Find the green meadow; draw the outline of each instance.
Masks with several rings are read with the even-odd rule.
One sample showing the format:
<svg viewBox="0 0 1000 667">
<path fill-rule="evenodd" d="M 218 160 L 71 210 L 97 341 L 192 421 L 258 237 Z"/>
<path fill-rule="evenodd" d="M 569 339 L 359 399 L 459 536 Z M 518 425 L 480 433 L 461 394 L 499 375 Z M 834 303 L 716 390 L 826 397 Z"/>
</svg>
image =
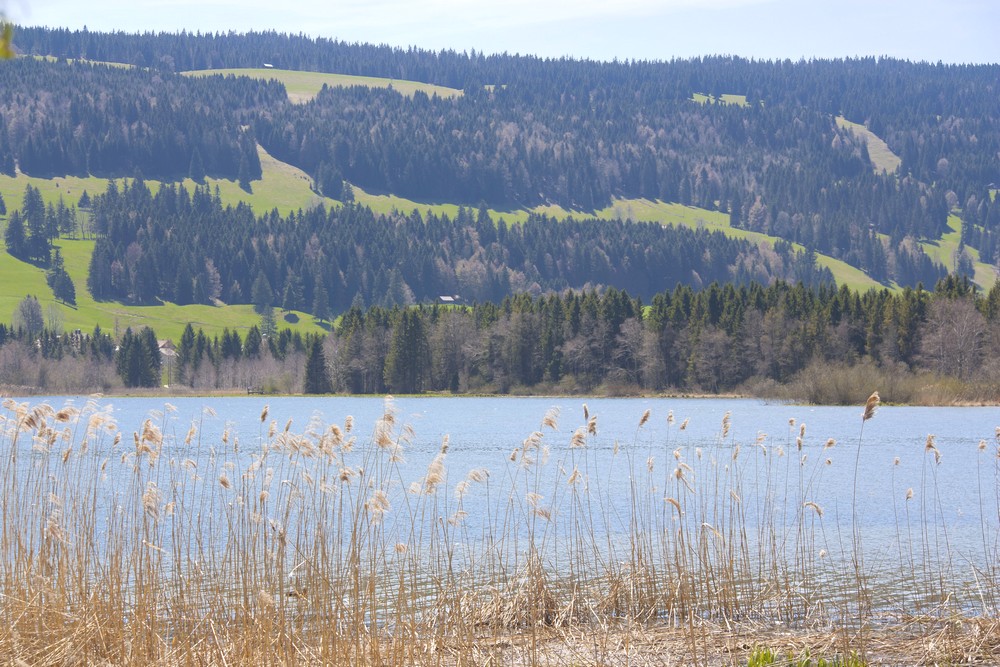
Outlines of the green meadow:
<svg viewBox="0 0 1000 667">
<path fill-rule="evenodd" d="M 376 77 L 278 69 L 274 68 L 234 68 L 188 71 L 183 74 L 190 76 L 232 75 L 267 80 L 276 80 L 284 85 L 290 101 L 296 103 L 304 103 L 314 98 L 324 85 L 331 87 L 362 86 L 372 88 L 390 88 L 408 97 L 420 90 L 430 96 L 449 98 L 462 95 L 462 91 L 453 88 L 413 81 Z"/>
<path fill-rule="evenodd" d="M 334 200 L 326 199 L 316 194 L 311 188 L 312 179 L 298 168 L 275 159 L 258 145 L 258 153 L 262 169 L 262 179 L 252 183 L 252 192 L 248 193 L 240 188 L 237 182 L 224 179 L 207 178 L 205 182 L 213 190 L 218 188 L 220 196 L 225 203 L 234 205 L 240 202 L 248 204 L 257 214 L 263 214 L 275 209 L 282 215 L 301 209 L 309 209 L 321 203 L 335 204 Z M 61 196 L 67 204 L 76 204 L 85 190 L 91 195 L 103 192 L 108 186 L 108 179 L 93 177 L 84 178 L 72 176 L 47 179 L 32 177 L 20 173 L 15 177 L 0 174 L 0 190 L 9 211 L 20 208 L 26 186 L 30 184 L 39 189 L 45 201 L 55 203 Z M 192 179 L 186 179 L 181 183 L 192 192 L 197 185 Z M 160 187 L 161 181 L 147 179 L 147 183 L 154 191 Z"/>
<path fill-rule="evenodd" d="M 21 261 L 0 250 L 0 321 L 9 322 L 16 306 L 27 294 L 36 295 L 46 313 L 52 305 L 59 313 L 63 329 L 91 331 L 96 324 L 106 331 L 123 331 L 127 327 L 151 326 L 160 338 L 178 339 L 186 323 L 203 328 L 208 336 L 220 334 L 226 327 L 244 332 L 260 320 L 250 305 L 179 305 L 168 303 L 152 306 L 135 306 L 112 302 L 95 302 L 86 290 L 86 278 L 93 246 L 93 240 L 60 239 L 55 244 L 64 256 L 67 270 L 75 283 L 77 303 L 75 307 L 56 302 L 46 282 L 44 269 Z M 300 170 L 278 161 L 259 148 L 264 178 L 252 184 L 253 193 L 246 193 L 234 181 L 207 179 L 208 186 L 219 189 L 220 197 L 227 203 L 247 202 L 258 214 L 276 209 L 282 214 L 314 206 L 321 202 L 335 203 L 317 196 L 310 188 L 311 180 Z M 44 179 L 19 174 L 15 177 L 0 175 L 0 190 L 9 211 L 20 208 L 25 187 L 29 184 L 39 189 L 45 201 L 54 203 L 61 198 L 68 204 L 77 204 L 84 191 L 94 194 L 104 192 L 109 180 L 100 178 L 61 177 Z M 278 312 L 278 325 L 303 333 L 323 331 L 308 314 Z M 196 184 L 187 178 L 182 184 L 192 191 Z M 153 190 L 161 186 L 160 181 L 147 181 Z M 87 217 L 84 212 L 80 217 L 85 222 Z"/>
<path fill-rule="evenodd" d="M 0 251 L 0 321 L 7 321 L 19 301 L 29 294 L 37 295 L 46 310 L 53 303 L 60 313 L 63 329 L 92 330 L 96 323 L 108 331 L 150 325 L 162 337 L 178 338 L 187 321 L 215 336 L 225 328 L 244 331 L 259 321 L 251 306 L 176 305 L 136 306 L 92 301 L 86 289 L 86 277 L 93 241 L 61 239 L 58 243 L 76 287 L 77 307 L 56 304 L 46 283 L 43 269 L 18 260 Z M 532 209 L 489 209 L 492 218 L 510 223 L 524 222 L 532 211 L 561 220 L 595 217 L 608 220 L 627 219 L 719 231 L 731 237 L 745 239 L 759 245 L 773 247 L 778 237 L 731 227 L 725 213 L 672 203 L 642 199 L 617 199 L 610 206 L 591 212 L 568 210 L 558 206 L 539 206 Z M 303 171 L 278 160 L 259 147 L 263 178 L 252 183 L 252 193 L 246 193 L 233 180 L 205 179 L 227 204 L 248 203 L 259 215 L 275 209 L 282 214 L 319 205 L 339 206 L 340 202 L 319 196 L 311 188 L 311 179 Z M 20 174 L 16 177 L 0 175 L 0 190 L 10 211 L 20 207 L 26 185 L 37 187 L 46 201 L 55 203 L 60 197 L 69 204 L 76 204 L 85 190 L 93 195 L 106 190 L 108 179 L 72 176 L 43 179 Z M 355 201 L 381 214 L 417 211 L 421 214 L 456 216 L 460 206 L 452 203 L 423 203 L 388 194 L 370 193 L 354 185 Z M 832 257 L 819 254 L 816 262 L 830 269 L 838 283 L 860 291 L 883 287 L 860 270 Z M 960 222 L 957 216 L 948 218 L 951 231 L 938 240 L 920 244 L 932 258 L 952 270 L 960 236 Z M 976 249 L 967 248 L 975 263 L 977 283 L 987 290 L 997 279 L 992 267 L 980 261 Z M 303 332 L 322 331 L 309 314 L 293 313 L 290 321 L 282 321 L 279 312 L 279 325 Z M 196 184 L 187 178 L 182 184 L 193 191 Z M 151 188 L 159 188 L 159 181 L 147 181 Z"/>
<path fill-rule="evenodd" d="M 700 93 L 696 93 L 692 96 L 692 100 L 701 104 L 710 103 L 734 104 L 740 106 L 747 106 L 747 100 L 745 95 L 731 94 L 723 94 L 717 98 L 711 95 Z"/>
<path fill-rule="evenodd" d="M 55 244 L 64 257 L 66 268 L 75 285 L 77 304 L 72 306 L 56 301 L 46 283 L 45 270 L 12 257 L 5 252 L 0 253 L 0 284 L 5 285 L 0 295 L 0 321 L 9 322 L 19 302 L 29 294 L 38 297 L 47 318 L 52 307 L 57 308 L 59 321 L 64 331 L 79 329 L 88 333 L 97 325 L 109 332 L 122 332 L 129 326 L 135 330 L 147 325 L 155 330 L 158 337 L 178 340 L 186 324 L 190 322 L 196 329 L 203 328 L 208 336 L 220 335 L 224 328 L 240 331 L 242 336 L 252 326 L 261 322 L 251 305 L 227 305 L 213 306 L 198 304 L 182 306 L 167 302 L 158 305 L 142 306 L 125 305 L 117 302 L 96 302 L 86 289 L 87 273 L 94 242 L 90 240 L 59 239 Z M 276 311 L 279 328 L 287 327 L 303 333 L 322 331 L 309 314 L 298 312 Z"/>
<path fill-rule="evenodd" d="M 234 204 L 242 201 L 250 205 L 257 214 L 268 212 L 275 209 L 282 215 L 299 210 L 307 210 L 323 203 L 330 205 L 334 202 L 315 193 L 312 189 L 312 179 L 303 171 L 289 164 L 276 160 L 258 145 L 258 152 L 262 170 L 262 179 L 251 184 L 252 193 L 248 193 L 241 189 L 237 182 L 223 179 L 205 179 L 213 188 L 217 186 L 223 202 Z M 187 178 L 183 183 L 190 189 L 194 189 L 195 183 Z"/>
<path fill-rule="evenodd" d="M 849 121 L 841 115 L 834 119 L 838 126 L 849 130 L 853 133 L 864 139 L 867 144 L 870 159 L 875 170 L 890 173 L 897 173 L 902 160 L 889 148 L 885 141 L 872 132 L 864 125 Z"/>
<path fill-rule="evenodd" d="M 953 213 L 948 219 L 949 232 L 945 233 L 939 240 L 921 242 L 921 247 L 934 261 L 940 263 L 950 271 L 954 271 L 961 238 L 961 219 Z M 973 280 L 984 290 L 989 290 L 998 279 L 996 269 L 989 264 L 982 262 L 978 250 L 965 245 L 965 250 L 972 259 L 975 272 Z"/>
<path fill-rule="evenodd" d="M 779 238 L 761 233 L 731 227 L 728 214 L 675 203 L 641 199 L 637 200 L 618 200 L 610 207 L 598 212 L 598 217 L 628 218 L 655 221 L 664 224 L 706 229 L 710 231 L 719 231 L 730 237 L 748 240 L 760 246 L 774 247 Z M 830 269 L 838 285 L 846 285 L 854 290 L 865 291 L 884 287 L 862 271 L 838 259 L 817 253 L 817 264 Z M 792 246 L 799 252 L 806 249 L 799 244 L 793 242 Z"/>
</svg>

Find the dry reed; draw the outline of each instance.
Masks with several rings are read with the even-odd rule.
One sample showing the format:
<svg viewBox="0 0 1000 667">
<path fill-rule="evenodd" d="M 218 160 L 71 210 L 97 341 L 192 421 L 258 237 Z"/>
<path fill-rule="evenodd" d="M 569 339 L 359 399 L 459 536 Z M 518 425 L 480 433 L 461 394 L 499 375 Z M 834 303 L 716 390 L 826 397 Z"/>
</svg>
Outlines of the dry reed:
<svg viewBox="0 0 1000 667">
<path fill-rule="evenodd" d="M 341 427 L 310 423 L 302 433 L 266 425 L 269 409 L 261 411 L 259 441 L 248 448 L 230 431 L 218 442 L 204 442 L 194 423 L 178 443 L 168 436 L 171 411 L 145 421 L 126 447 L 113 420 L 94 400 L 80 410 L 4 402 L 0 423 L 2 518 L 0 581 L 0 652 L 10 664 L 232 665 L 395 664 L 732 664 L 744 659 L 751 644 L 769 642 L 780 650 L 847 654 L 860 648 L 870 659 L 901 660 L 894 638 L 910 647 L 903 660 L 991 661 L 1000 657 L 996 567 L 978 569 L 976 591 L 960 588 L 936 496 L 934 470 L 922 481 L 920 531 L 911 534 L 911 489 L 900 495 L 896 542 L 900 561 L 878 571 L 864 570 L 862 534 L 855 528 L 854 556 L 836 562 L 837 531 L 816 499 L 824 486 L 825 445 L 809 446 L 800 423 L 793 458 L 764 434 L 740 448 L 727 412 L 715 443 L 691 443 L 669 413 L 667 441 L 625 443 L 603 453 L 596 451 L 597 419 L 585 406 L 583 424 L 562 435 L 554 410 L 496 471 L 480 468 L 449 477 L 446 439 L 420 479 L 409 482 L 402 458 L 412 436 L 389 401 L 366 446 L 353 445 L 351 417 Z M 996 508 L 981 502 L 983 562 L 997 563 Z M 898 573 L 915 595 L 871 600 L 876 574 Z M 998 461 L 981 454 L 981 498 L 989 498 Z M 863 423 L 878 405 L 866 402 Z"/>
</svg>

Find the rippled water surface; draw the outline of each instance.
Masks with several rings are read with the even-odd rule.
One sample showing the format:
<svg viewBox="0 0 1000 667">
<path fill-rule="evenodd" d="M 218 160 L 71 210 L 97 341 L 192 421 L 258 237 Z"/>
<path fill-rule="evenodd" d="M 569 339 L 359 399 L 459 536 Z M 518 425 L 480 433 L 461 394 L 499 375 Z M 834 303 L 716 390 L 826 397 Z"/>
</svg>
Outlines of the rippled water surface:
<svg viewBox="0 0 1000 667">
<path fill-rule="evenodd" d="M 932 595 L 910 581 L 934 569 L 948 572 L 958 586 L 973 589 L 979 577 L 995 575 L 1000 509 L 998 488 L 1000 408 L 881 407 L 874 418 L 862 424 L 861 407 L 799 406 L 738 399 L 396 398 L 392 440 L 400 444 L 387 485 L 392 506 L 385 522 L 405 542 L 407 527 L 392 524 L 413 485 L 424 484 L 429 467 L 447 438 L 443 491 L 434 508 L 443 517 L 462 515 L 453 534 L 456 555 L 477 553 L 486 545 L 520 540 L 533 530 L 557 571 L 584 533 L 610 559 L 629 548 L 622 543 L 650 536 L 650 546 L 693 535 L 703 541 L 704 553 L 721 558 L 734 543 L 743 545 L 749 562 L 763 548 L 780 554 L 782 563 L 813 557 L 842 565 L 850 560 L 855 528 L 862 542 L 866 569 L 881 582 L 885 595 Z M 131 451 L 131 434 L 150 418 L 164 433 L 161 461 L 188 461 L 193 470 L 212 471 L 209 484 L 214 486 L 219 471 L 238 482 L 262 451 L 285 432 L 317 439 L 332 425 L 353 422 L 354 452 L 332 467 L 321 459 L 279 465 L 278 475 L 305 495 L 319 493 L 314 483 L 336 478 L 343 466 L 386 466 L 387 452 L 376 452 L 373 435 L 386 407 L 382 398 L 243 397 L 158 399 L 105 398 L 96 403 L 114 417 L 124 436 L 114 456 Z M 488 480 L 474 485 L 459 501 L 453 489 L 472 470 L 488 471 Z M 88 399 L 36 398 L 58 409 L 68 401 L 81 408 Z M 217 486 L 191 492 L 193 498 L 216 498 Z M 93 456 L 108 456 L 112 441 L 94 444 Z M 837 582 L 845 569 L 832 566 L 824 581 Z M 822 568 L 802 564 L 789 570 L 822 574 Z M 541 425 L 545 416 L 558 413 L 555 427 Z"/>
</svg>

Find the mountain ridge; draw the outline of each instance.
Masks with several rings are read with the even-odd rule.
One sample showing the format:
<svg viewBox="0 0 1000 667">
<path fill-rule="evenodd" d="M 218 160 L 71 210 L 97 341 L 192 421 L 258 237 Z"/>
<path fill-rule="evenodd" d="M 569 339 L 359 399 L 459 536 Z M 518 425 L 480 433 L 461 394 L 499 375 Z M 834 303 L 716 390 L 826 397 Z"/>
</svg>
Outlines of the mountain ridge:
<svg viewBox="0 0 1000 667">
<path fill-rule="evenodd" d="M 419 209 L 438 216 L 442 202 L 451 202 L 452 219 L 461 206 L 512 222 L 531 210 L 564 212 L 574 217 L 619 217 L 631 207 L 660 222 L 686 207 L 731 237 L 753 238 L 761 251 L 806 253 L 855 287 L 933 284 L 949 270 L 964 271 L 986 289 L 996 272 L 998 211 L 991 189 L 1000 178 L 988 155 L 1000 142 L 996 115 L 984 113 L 995 86 L 996 66 L 944 66 L 883 59 L 764 62 L 722 57 L 654 62 L 608 63 L 393 49 L 268 33 L 241 35 L 128 35 L 19 28 L 15 42 L 22 52 L 49 60 L 22 59 L 0 72 L 13 95 L 0 109 L 0 169 L 49 178 L 71 175 L 178 181 L 184 176 L 219 186 L 226 201 L 239 201 L 239 188 L 259 202 L 269 186 L 261 160 L 297 173 L 310 205 L 355 200 L 386 212 Z M 246 67 L 259 77 L 289 77 L 286 66 L 339 68 L 311 97 L 289 102 L 289 89 L 279 82 L 221 75 L 177 76 L 197 66 Z M 270 193 L 280 216 L 292 215 L 300 195 L 281 203 Z M 898 169 L 873 169 L 886 152 L 898 157 Z M 80 59 L 135 65 L 131 69 L 86 63 Z M 435 94 L 431 83 L 454 90 L 448 97 Z M 275 276 L 276 292 L 287 290 L 286 278 Z M 401 95 L 405 81 L 424 81 Z M 703 104 L 712 98 L 737 103 Z M 335 81 L 367 85 L 330 86 Z"/>
</svg>

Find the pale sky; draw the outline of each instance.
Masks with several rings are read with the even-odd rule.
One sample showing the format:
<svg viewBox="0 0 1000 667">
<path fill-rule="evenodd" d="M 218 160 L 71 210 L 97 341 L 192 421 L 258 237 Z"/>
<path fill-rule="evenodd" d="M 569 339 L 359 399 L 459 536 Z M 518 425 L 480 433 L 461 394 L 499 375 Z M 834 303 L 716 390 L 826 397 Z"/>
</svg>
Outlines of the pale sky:
<svg viewBox="0 0 1000 667">
<path fill-rule="evenodd" d="M 950 63 L 1000 63 L 1000 0 L 324 0 L 0 0 L 9 18 L 18 23 L 106 31 L 190 31 L 213 32 L 268 30 L 395 46 L 530 54 L 548 57 L 568 56 L 598 60 L 625 59 L 666 60 L 675 57 L 727 54 L 764 59 L 882 56 Z"/>
</svg>

